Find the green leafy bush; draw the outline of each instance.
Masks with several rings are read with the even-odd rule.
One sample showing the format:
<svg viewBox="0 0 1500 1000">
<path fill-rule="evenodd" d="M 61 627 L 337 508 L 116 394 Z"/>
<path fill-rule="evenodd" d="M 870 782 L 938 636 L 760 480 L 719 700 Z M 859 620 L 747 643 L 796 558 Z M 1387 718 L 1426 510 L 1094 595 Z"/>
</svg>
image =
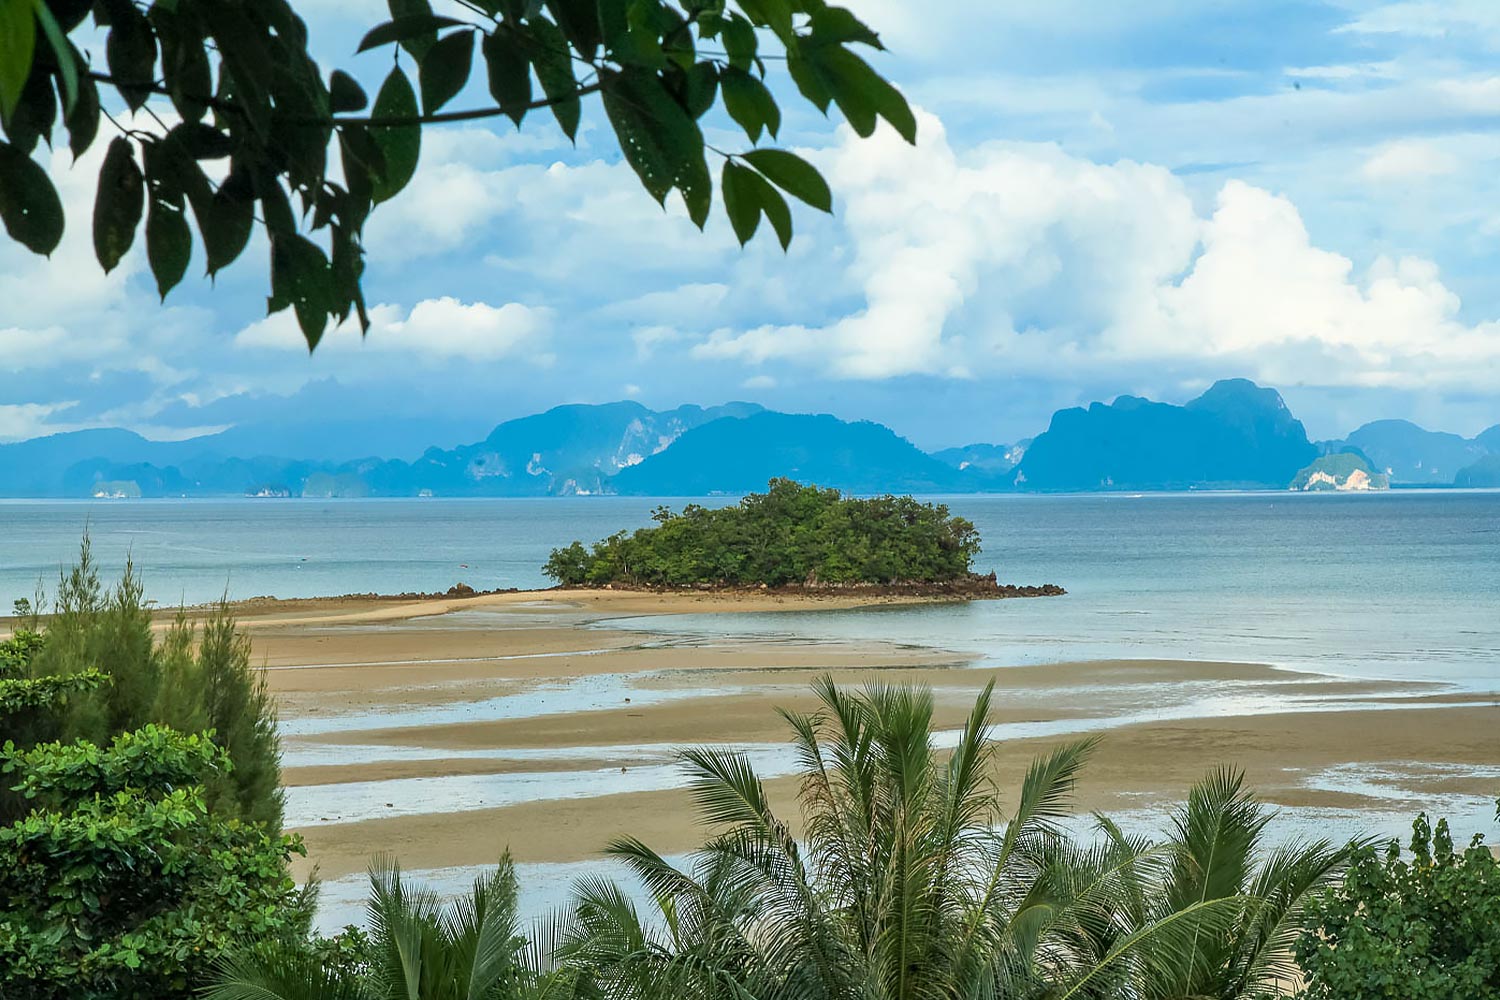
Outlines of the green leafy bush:
<svg viewBox="0 0 1500 1000">
<path fill-rule="evenodd" d="M 714 510 L 690 503 L 679 514 L 661 506 L 654 514 L 657 526 L 611 536 L 586 549 L 580 541 L 553 551 L 543 570 L 562 585 L 691 586 L 695 585 L 752 586 L 934 583 L 968 577 L 972 559 L 980 550 L 979 535 L 971 522 L 951 514 L 945 505 L 920 502 L 910 497 L 851 498 L 836 490 L 805 486 L 787 479 L 775 479 L 764 494 L 751 494 L 734 506 Z"/>
<path fill-rule="evenodd" d="M 249 941 L 306 938 L 311 903 L 287 874 L 288 856 L 303 851 L 298 840 L 269 834 L 263 826 L 217 816 L 206 805 L 203 780 L 233 767 L 228 757 L 204 735 L 184 735 L 162 726 L 119 735 L 107 748 L 84 740 L 19 749 L 10 742 L 0 752 L 0 769 L 33 807 L 26 817 L 0 831 L 0 995 L 10 1000 L 73 1000 L 186 997 L 201 983 L 227 948 Z"/>
<path fill-rule="evenodd" d="M 279 784 L 279 748 L 274 707 L 262 675 L 252 667 L 250 643 L 223 602 L 210 611 L 200 627 L 181 613 L 163 638 L 156 637 L 140 580 L 128 562 L 118 585 L 105 588 L 86 535 L 76 564 L 63 574 L 51 609 L 39 631 L 22 629 L 0 646 L 0 733 L 20 746 L 46 741 L 83 739 L 99 745 L 147 724 L 161 723 L 185 732 L 215 731 L 216 741 L 234 763 L 233 769 L 214 769 L 204 776 L 206 801 L 212 811 L 279 829 L 283 799 Z M 15 817 L 0 788 L 0 820 Z"/>
<path fill-rule="evenodd" d="M 1424 814 L 1415 820 L 1408 861 L 1394 840 L 1382 855 L 1369 847 L 1361 852 L 1340 885 L 1310 905 L 1304 929 L 1296 945 L 1296 957 L 1306 976 L 1304 1000 L 1493 1000 L 1500 997 L 1500 863 L 1477 834 L 1465 850 L 1456 851 L 1445 819 L 1433 830 Z"/>
</svg>

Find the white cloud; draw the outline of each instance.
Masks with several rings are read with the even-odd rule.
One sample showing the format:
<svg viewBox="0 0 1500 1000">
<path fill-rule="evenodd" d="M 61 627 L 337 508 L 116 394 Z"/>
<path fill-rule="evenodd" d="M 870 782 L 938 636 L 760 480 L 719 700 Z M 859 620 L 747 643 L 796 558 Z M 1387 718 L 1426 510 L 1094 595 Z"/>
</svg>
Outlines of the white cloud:
<svg viewBox="0 0 1500 1000">
<path fill-rule="evenodd" d="M 548 363 L 551 357 L 542 351 L 552 320 L 551 310 L 512 303 L 496 307 L 482 302 L 464 303 L 450 297 L 420 301 L 408 311 L 386 303 L 370 309 L 371 328 L 363 339 L 353 318 L 325 334 L 317 349 L 319 357 L 362 352 L 405 355 L 415 362 L 427 364 L 457 360 L 483 362 L 521 355 L 539 363 Z M 307 353 L 306 343 L 289 309 L 252 324 L 235 335 L 237 348 Z"/>
<path fill-rule="evenodd" d="M 0 405 L 0 441 L 19 440 L 71 429 L 66 426 L 48 426 L 45 419 L 52 414 L 75 404 L 71 401 L 44 404 L 34 403 Z"/>
<path fill-rule="evenodd" d="M 853 251 L 848 269 L 864 292 L 859 307 L 823 326 L 764 324 L 712 331 L 693 348 L 697 358 L 737 360 L 753 367 L 775 360 L 806 365 L 840 377 L 874 379 L 903 374 L 1015 374 L 1073 378 L 1122 368 L 1178 371 L 1183 377 L 1243 370 L 1273 383 L 1500 389 L 1500 326 L 1460 322 L 1460 301 L 1429 260 L 1378 258 L 1361 273 L 1346 256 L 1315 246 L 1293 202 L 1241 181 L 1224 184 L 1208 217 L 1197 212 L 1183 181 L 1158 167 L 1124 161 L 1104 166 L 1067 155 L 1053 147 L 999 144 L 960 154 L 949 147 L 937 120 L 923 116 L 921 147 L 910 151 L 888 134 L 866 144 L 845 139 L 823 162 L 846 203 L 842 218 Z"/>
<path fill-rule="evenodd" d="M 1455 173 L 1459 165 L 1455 157 L 1432 143 L 1415 140 L 1398 140 L 1384 145 L 1374 152 L 1363 164 L 1361 172 L 1367 180 L 1378 181 L 1417 179 Z"/>
<path fill-rule="evenodd" d="M 1490 0 L 1402 0 L 1398 2 L 1379 5 L 1355 18 L 1337 30 L 1344 32 L 1367 35 L 1392 35 L 1431 39 L 1444 39 L 1456 36 L 1479 39 L 1489 45 L 1500 44 L 1500 7 Z"/>
</svg>

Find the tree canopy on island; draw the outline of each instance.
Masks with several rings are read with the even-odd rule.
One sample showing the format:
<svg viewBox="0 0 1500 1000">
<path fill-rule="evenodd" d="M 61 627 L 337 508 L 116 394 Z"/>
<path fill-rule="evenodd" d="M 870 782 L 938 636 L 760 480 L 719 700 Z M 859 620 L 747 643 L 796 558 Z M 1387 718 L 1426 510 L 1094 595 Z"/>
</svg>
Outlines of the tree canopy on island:
<svg viewBox="0 0 1500 1000">
<path fill-rule="evenodd" d="M 414 176 L 424 126 L 503 116 L 519 127 L 529 112 L 546 108 L 570 140 L 578 135 L 583 100 L 598 95 L 623 157 L 659 204 L 675 188 L 695 225 L 704 227 L 714 198 L 707 153 L 721 159 L 720 202 L 742 245 L 766 219 L 784 248 L 793 234 L 786 194 L 829 212 L 833 195 L 814 166 L 790 151 L 758 145 L 777 138 L 782 118 L 767 67 L 783 65 L 800 95 L 824 113 L 834 104 L 859 135 L 870 136 L 881 118 L 914 143 L 916 121 L 905 99 L 857 51 L 882 48 L 878 35 L 845 8 L 813 0 L 446 0 L 440 13 L 430 0 L 388 0 L 391 19 L 371 26 L 358 51 L 389 48 L 393 65 L 370 101 L 365 87 L 343 69 L 326 70 L 312 58 L 307 27 L 290 0 L 0 0 L 0 218 L 11 238 L 39 254 L 51 254 L 65 230 L 64 206 L 35 154 L 60 122 L 75 160 L 95 144 L 105 118 L 106 148 L 92 220 L 95 254 L 106 272 L 123 260 L 142 224 L 150 267 L 163 297 L 183 279 L 193 252 L 195 227 L 208 276 L 239 259 L 258 221 L 270 242 L 270 313 L 292 307 L 311 350 L 331 320 L 368 322 L 361 282 L 364 269 L 363 226 L 376 205 L 396 195 Z M 717 106 L 743 131 L 752 148 L 729 152 L 708 145 L 698 121 Z M 491 100 L 474 107 L 448 107 L 468 86 L 477 59 Z M 102 66 L 85 54 L 89 40 L 104 33 Z M 113 114 L 106 84 L 131 117 Z"/>
<path fill-rule="evenodd" d="M 553 551 L 543 570 L 562 585 L 695 586 L 753 586 L 939 583 L 967 578 L 980 547 L 979 533 L 968 519 L 951 515 L 946 505 L 920 502 L 909 496 L 845 497 L 837 490 L 805 486 L 788 479 L 772 479 L 765 494 L 749 494 L 738 505 L 713 509 L 690 503 L 679 514 L 660 506 L 653 515 L 656 526 L 609 536 L 587 549 L 580 541 Z"/>
</svg>

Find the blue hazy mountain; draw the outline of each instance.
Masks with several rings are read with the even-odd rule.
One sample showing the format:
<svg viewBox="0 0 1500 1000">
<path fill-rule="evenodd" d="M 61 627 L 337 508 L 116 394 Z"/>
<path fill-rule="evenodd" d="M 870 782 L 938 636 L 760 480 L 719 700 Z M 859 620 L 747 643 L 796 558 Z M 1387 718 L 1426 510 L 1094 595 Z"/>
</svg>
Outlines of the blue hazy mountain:
<svg viewBox="0 0 1500 1000">
<path fill-rule="evenodd" d="M 1390 419 L 1367 423 L 1348 435 L 1344 442 L 1355 447 L 1368 458 L 1374 469 L 1387 473 L 1394 483 L 1452 484 L 1459 470 L 1471 465 L 1500 446 L 1500 433 L 1496 433 L 1495 448 L 1487 447 L 1482 438 L 1466 439 L 1456 434 L 1427 430 L 1409 421 Z"/>
<path fill-rule="evenodd" d="M 1460 470 L 1455 474 L 1454 486 L 1466 488 L 1500 488 L 1500 450 L 1485 456 L 1473 464 Z"/>
<path fill-rule="evenodd" d="M 1183 406 L 1154 402 L 1137 396 L 1121 396 L 1112 403 L 1057 411 L 1047 431 L 1036 438 L 1026 452 L 1012 480 L 1022 489 L 1039 490 L 1177 489 L 1199 487 L 1283 488 L 1320 453 L 1308 439 L 1303 426 L 1290 412 L 1278 392 L 1241 378 L 1218 381 L 1202 395 Z"/>
<path fill-rule="evenodd" d="M 80 431 L 0 447 L 0 495 L 85 497 L 128 484 L 127 496 L 194 496 L 261 494 L 272 496 L 417 496 L 425 491 L 444 496 L 534 496 L 599 492 L 612 475 L 661 451 L 687 431 L 708 421 L 741 417 L 760 412 L 757 404 L 734 403 L 708 408 L 690 405 L 659 413 L 632 401 L 597 405 L 568 405 L 500 424 L 482 442 L 452 448 L 429 447 L 413 462 L 375 456 L 338 461 L 356 439 L 342 434 L 343 445 L 320 445 L 307 439 L 317 434 L 317 426 L 259 424 L 177 442 L 153 442 L 126 430 Z M 280 457 L 268 449 L 287 448 Z"/>
<path fill-rule="evenodd" d="M 761 489 L 774 476 L 788 476 L 863 493 L 1027 490 L 1174 489 L 1211 486 L 1282 489 L 1320 455 L 1354 454 L 1398 482 L 1449 483 L 1465 468 L 1464 484 L 1478 484 L 1493 473 L 1480 459 L 1500 449 L 1500 424 L 1472 439 L 1428 431 L 1404 421 L 1376 421 L 1342 440 L 1312 444 L 1277 392 L 1245 380 L 1226 380 L 1181 407 L 1132 396 L 1056 412 L 1045 435 L 1010 446 L 978 443 L 927 455 L 882 424 L 770 412 L 751 402 L 655 411 L 634 402 L 563 406 L 503 423 L 476 443 L 448 446 L 466 428 L 438 420 L 395 421 L 375 428 L 353 417 L 328 425 L 275 417 L 232 427 L 224 432 L 180 441 L 152 441 L 125 429 L 84 430 L 0 446 L 0 497 L 154 496 L 537 496 L 597 493 L 696 495 Z M 362 450 L 409 446 L 404 452 Z"/>
<path fill-rule="evenodd" d="M 1032 439 L 1024 439 L 1013 445 L 976 443 L 932 452 L 932 457 L 956 469 L 971 469 L 995 475 L 1007 472 L 1019 463 Z"/>
<path fill-rule="evenodd" d="M 766 411 L 741 419 L 719 419 L 683 434 L 669 449 L 621 471 L 610 484 L 616 492 L 633 495 L 698 496 L 714 493 L 736 494 L 763 489 L 772 477 L 786 477 L 856 493 L 973 491 L 996 485 L 981 476 L 954 468 L 925 453 L 887 427 L 871 422 L 846 422 L 829 415 L 786 414 Z"/>
<path fill-rule="evenodd" d="M 610 477 L 663 451 L 685 433 L 705 423 L 723 419 L 736 420 L 762 411 L 757 404 L 737 402 L 709 408 L 690 405 L 661 413 L 631 401 L 597 405 L 567 405 L 501 424 L 482 442 L 449 450 L 430 449 L 408 467 L 384 469 L 371 483 L 376 492 L 406 496 L 424 489 L 439 495 L 484 495 L 537 496 L 602 492 Z"/>
</svg>

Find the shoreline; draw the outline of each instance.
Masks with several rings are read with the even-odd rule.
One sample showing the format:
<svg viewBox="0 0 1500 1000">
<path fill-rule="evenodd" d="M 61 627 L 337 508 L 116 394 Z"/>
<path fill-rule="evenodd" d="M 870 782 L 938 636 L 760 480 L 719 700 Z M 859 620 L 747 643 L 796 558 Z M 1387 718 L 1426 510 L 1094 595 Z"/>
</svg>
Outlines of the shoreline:
<svg viewBox="0 0 1500 1000">
<path fill-rule="evenodd" d="M 998 583 L 992 573 L 967 580 L 928 584 L 895 584 L 662 587 L 590 586 L 477 590 L 460 583 L 444 592 L 408 592 L 393 594 L 366 592 L 288 598 L 260 595 L 226 601 L 223 605 L 237 618 L 250 623 L 268 615 L 301 612 L 355 616 L 363 620 L 407 617 L 510 605 L 530 601 L 600 600 L 646 608 L 641 614 L 686 613 L 677 606 L 683 601 L 711 605 L 715 611 L 787 610 L 846 609 L 877 605 L 900 605 L 1065 596 L 1068 591 L 1055 584 L 1027 585 Z M 177 607 L 153 606 L 152 615 L 159 622 L 183 614 L 196 620 L 216 611 L 221 602 L 211 601 Z M 14 615 L 0 615 L 0 629 L 13 630 L 21 619 Z"/>
<path fill-rule="evenodd" d="M 785 809 L 796 787 L 777 756 L 787 734 L 777 709 L 810 710 L 812 680 L 826 674 L 843 684 L 914 682 L 933 689 L 938 727 L 957 726 L 984 683 L 994 680 L 1000 790 L 1009 798 L 1029 757 L 1086 734 L 1103 733 L 1104 743 L 1077 789 L 1079 809 L 1162 814 L 1214 763 L 1239 765 L 1272 805 L 1361 815 L 1389 808 L 1442 810 L 1445 797 L 1478 795 L 1500 782 L 1493 732 L 1500 731 L 1500 707 L 1490 694 L 1464 695 L 1436 682 L 1362 680 L 1266 664 L 1184 660 L 1118 659 L 1025 666 L 986 664 L 979 655 L 899 642 L 747 636 L 733 632 L 652 632 L 649 618 L 682 614 L 851 609 L 874 605 L 940 603 L 932 597 L 553 589 L 425 600 L 329 598 L 235 606 L 281 711 L 290 830 L 304 836 L 310 852 L 295 871 L 337 879 L 361 871 L 372 852 L 394 851 L 411 870 L 489 864 L 508 846 L 522 862 L 573 864 L 593 858 L 612 835 L 632 833 L 667 851 L 687 850 L 702 837 L 671 761 L 672 747 L 705 744 L 744 748 L 768 769 L 766 787 Z"/>
</svg>

